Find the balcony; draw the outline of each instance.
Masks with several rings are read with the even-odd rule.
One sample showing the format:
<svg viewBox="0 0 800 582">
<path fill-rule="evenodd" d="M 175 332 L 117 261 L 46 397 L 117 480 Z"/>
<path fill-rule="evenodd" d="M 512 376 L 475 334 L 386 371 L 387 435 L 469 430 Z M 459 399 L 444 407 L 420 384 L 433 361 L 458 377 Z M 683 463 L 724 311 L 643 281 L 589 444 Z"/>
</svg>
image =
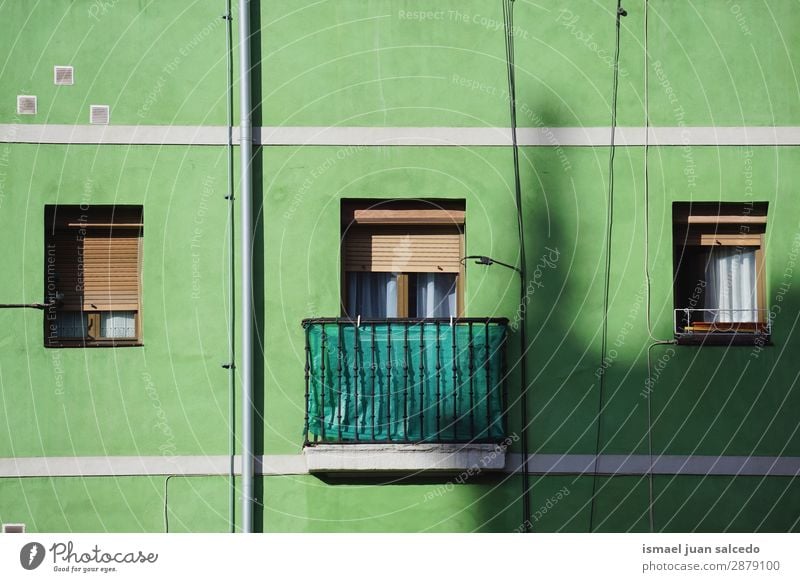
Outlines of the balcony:
<svg viewBox="0 0 800 582">
<path fill-rule="evenodd" d="M 483 464 L 485 468 L 501 469 L 505 455 L 504 445 L 500 454 L 498 446 L 506 436 L 505 353 L 507 320 L 495 318 L 360 320 L 326 318 L 304 320 L 306 364 L 305 375 L 305 451 L 310 470 L 327 471 L 360 470 L 455 470 Z"/>
<path fill-rule="evenodd" d="M 680 308 L 674 310 L 674 329 L 675 337 L 679 343 L 696 344 L 722 344 L 726 345 L 735 344 L 762 345 L 769 342 L 771 334 L 771 319 L 768 310 L 762 309 L 698 309 Z"/>
</svg>

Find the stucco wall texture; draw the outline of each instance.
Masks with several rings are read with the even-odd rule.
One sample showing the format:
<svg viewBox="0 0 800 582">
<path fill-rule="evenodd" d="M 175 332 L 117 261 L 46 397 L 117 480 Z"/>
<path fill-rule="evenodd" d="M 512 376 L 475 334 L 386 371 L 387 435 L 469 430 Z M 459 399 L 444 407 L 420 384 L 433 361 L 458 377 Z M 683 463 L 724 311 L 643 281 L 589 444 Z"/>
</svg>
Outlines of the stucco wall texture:
<svg viewBox="0 0 800 582">
<path fill-rule="evenodd" d="M 562 145 L 554 138 L 548 145 L 520 148 L 521 182 L 529 277 L 546 253 L 558 252 L 552 267 L 542 268 L 527 308 L 528 447 L 531 453 L 648 455 L 648 433 L 654 455 L 800 456 L 798 371 L 800 284 L 793 279 L 800 243 L 800 147 L 788 145 L 616 145 L 610 271 L 605 272 L 610 147 Z M 231 223 L 238 238 L 238 206 L 226 199 L 229 177 L 226 145 L 115 145 L 18 143 L 11 133 L 0 147 L 0 302 L 41 302 L 44 288 L 44 206 L 48 204 L 141 204 L 144 208 L 142 348 L 45 349 L 41 311 L 0 309 L 0 458 L 36 457 L 225 455 L 240 418 L 229 416 L 228 354 L 232 279 L 238 275 L 238 247 L 230 254 Z M 466 201 L 466 255 L 489 255 L 512 264 L 519 259 L 512 148 L 503 146 L 309 145 L 254 148 L 257 454 L 300 455 L 303 443 L 304 371 L 303 318 L 340 315 L 340 200 L 346 198 L 457 199 Z M 259 126 L 508 128 L 509 117 L 502 2 L 483 0 L 276 1 L 253 4 L 254 123 Z M 14 124 L 87 125 L 89 104 L 110 104 L 112 126 L 225 126 L 228 84 L 225 1 L 47 2 L 4 2 L 0 8 L 0 117 L 7 135 Z M 620 39 L 618 125 L 629 127 L 800 127 L 800 17 L 794 0 L 626 1 Z M 767 306 L 774 310 L 772 345 L 723 347 L 657 346 L 652 359 L 666 358 L 651 393 L 643 393 L 647 377 L 648 307 L 655 339 L 673 338 L 673 201 L 768 202 L 766 265 Z M 456 484 L 446 477 L 322 479 L 308 474 L 258 477 L 257 528 L 262 531 L 516 531 L 522 522 L 520 475 L 499 474 Z M 611 118 L 616 1 L 515 2 L 518 126 L 542 129 L 607 127 Z M 0 477 L 0 522 L 26 522 L 29 531 L 212 531 L 227 531 L 230 481 L 227 476 Z M 659 475 L 652 478 L 655 531 L 797 531 L 800 527 L 800 486 L 794 477 Z M 611 531 L 648 531 L 649 477 L 574 475 L 531 476 L 534 531 L 589 531 Z M 465 316 L 515 318 L 519 302 L 517 273 L 468 263 L 466 273 Z M 609 276 L 608 355 L 602 403 L 599 378 L 604 281 Z M 520 434 L 519 367 L 511 365 L 509 432 Z M 74 65 L 75 85 L 54 86 L 53 65 Z M 17 115 L 16 95 L 37 95 L 38 115 Z M 518 334 L 511 333 L 509 363 L 519 360 Z M 652 276 L 648 298 L 644 265 Z"/>
</svg>

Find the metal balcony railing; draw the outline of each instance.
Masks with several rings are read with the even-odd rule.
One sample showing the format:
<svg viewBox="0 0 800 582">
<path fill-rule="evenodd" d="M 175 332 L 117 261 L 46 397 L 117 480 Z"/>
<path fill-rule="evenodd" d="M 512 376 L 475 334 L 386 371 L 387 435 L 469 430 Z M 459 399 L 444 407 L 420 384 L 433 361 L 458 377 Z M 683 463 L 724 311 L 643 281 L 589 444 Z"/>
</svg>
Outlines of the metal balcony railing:
<svg viewBox="0 0 800 582">
<path fill-rule="evenodd" d="M 680 308 L 674 310 L 674 331 L 676 336 L 685 336 L 699 334 L 720 334 L 771 335 L 771 320 L 768 310 L 762 309 L 700 309 Z"/>
<path fill-rule="evenodd" d="M 505 438 L 505 351 L 507 320 L 497 318 L 352 320 L 340 318 L 304 319 L 306 364 L 305 369 L 305 444 L 328 443 L 351 443 L 498 442 Z"/>
</svg>

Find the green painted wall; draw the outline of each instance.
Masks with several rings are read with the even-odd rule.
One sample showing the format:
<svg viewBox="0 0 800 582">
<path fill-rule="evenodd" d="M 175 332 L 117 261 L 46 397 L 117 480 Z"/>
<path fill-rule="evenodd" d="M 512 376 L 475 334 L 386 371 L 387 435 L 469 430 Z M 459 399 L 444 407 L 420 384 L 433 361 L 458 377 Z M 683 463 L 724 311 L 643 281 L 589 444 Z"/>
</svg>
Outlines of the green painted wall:
<svg viewBox="0 0 800 582">
<path fill-rule="evenodd" d="M 528 310 L 530 452 L 584 454 L 595 452 L 601 403 L 600 452 L 646 454 L 649 406 L 654 453 L 712 455 L 800 455 L 796 417 L 796 326 L 800 305 L 790 262 L 794 237 L 799 234 L 798 147 L 651 147 L 648 152 L 649 216 L 645 214 L 645 150 L 621 146 L 616 153 L 608 338 L 615 355 L 607 366 L 602 404 L 599 386 L 609 148 L 553 146 L 520 149 L 529 271 L 532 277 L 543 255 L 557 253 L 556 267 L 542 267 Z M 0 310 L 0 456 L 226 455 L 229 435 L 227 358 L 230 278 L 226 156 L 225 147 L 32 145 L 0 144 L 0 302 L 42 300 L 44 204 L 127 203 L 145 207 L 143 294 L 144 348 L 45 350 L 38 311 Z M 512 263 L 518 258 L 511 150 L 498 147 L 303 147 L 256 148 L 256 268 L 258 453 L 299 455 L 302 444 L 304 356 L 300 320 L 306 317 L 339 315 L 339 205 L 342 198 L 449 198 L 467 201 L 467 254 L 485 254 Z M 282 1 L 256 4 L 253 50 L 256 124 L 298 126 L 507 126 L 508 118 L 501 3 L 473 0 L 430 5 L 420 1 Z M 225 2 L 48 2 L 4 3 L 0 9 L 0 123 L 87 124 L 89 104 L 110 104 L 112 125 L 224 125 L 226 116 Z M 796 6 L 789 0 L 696 3 L 650 0 L 648 90 L 651 124 L 662 126 L 741 126 L 800 125 L 800 101 L 792 63 L 800 58 Z M 762 349 L 676 347 L 646 396 L 645 219 L 649 224 L 652 336 L 672 338 L 671 203 L 685 200 L 768 201 L 767 282 L 769 305 L 777 308 L 772 346 Z M 497 477 L 450 487 L 444 478 L 392 484 L 324 481 L 308 475 L 259 478 L 259 527 L 265 531 L 514 531 L 521 523 L 518 479 Z M 530 127 L 609 125 L 615 2 L 568 1 L 552 6 L 516 2 L 519 124 Z M 120 478 L 0 479 L 0 522 L 25 521 L 35 531 L 162 531 L 165 476 Z M 668 531 L 797 530 L 799 487 L 790 478 L 654 477 L 654 527 Z M 560 477 L 532 478 L 536 531 L 610 531 L 647 530 L 648 482 L 641 477 Z M 222 477 L 170 478 L 168 512 L 171 531 L 227 531 L 228 481 Z M 621 33 L 619 124 L 644 125 L 644 2 L 629 1 Z M 518 286 L 513 272 L 468 264 L 466 315 L 516 317 Z M 38 94 L 39 114 L 30 118 L 14 114 L 16 94 Z M 74 64 L 76 85 L 53 87 L 52 66 Z M 518 397 L 519 374 L 513 370 L 510 397 Z M 546 504 L 565 486 L 570 492 L 550 508 Z M 516 401 L 510 431 L 520 432 Z M 515 333 L 509 360 L 518 357 Z M 655 363 L 668 348 L 653 349 Z"/>
<path fill-rule="evenodd" d="M 435 6 L 416 0 L 375 0 L 368 2 L 327 2 L 305 1 L 268 3 L 261 10 L 262 42 L 260 51 L 264 125 L 502 126 L 508 123 L 502 3 L 477 0 L 439 2 Z M 693 4 L 671 0 L 650 0 L 648 24 L 649 80 L 652 124 L 659 125 L 792 125 L 800 121 L 797 78 L 792 64 L 800 58 L 795 4 L 790 0 L 778 0 L 766 6 L 760 0 L 722 1 Z M 589 2 L 568 0 L 556 3 L 516 3 L 515 11 L 517 76 L 520 126 L 603 126 L 609 124 L 616 1 Z M 642 125 L 644 120 L 644 0 L 624 2 L 628 15 L 622 22 L 620 61 L 620 125 Z"/>
<path fill-rule="evenodd" d="M 144 347 L 105 349 L 44 349 L 43 311 L 0 309 L 0 388 L 4 394 L 3 436 L 0 440 L 0 456 L 160 455 L 223 454 L 227 451 L 228 403 L 227 372 L 220 367 L 227 357 L 228 217 L 226 162 L 224 148 L 126 147 L 11 145 L 0 218 L 6 251 L 0 255 L 0 267 L 6 272 L 0 290 L 4 302 L 42 302 L 44 295 L 44 205 L 49 204 L 140 204 L 144 206 L 142 305 Z"/>
<path fill-rule="evenodd" d="M 267 502 L 256 511 L 267 532 L 514 532 L 519 528 L 519 478 L 491 478 L 461 486 L 445 480 L 433 483 L 388 483 L 377 486 L 350 482 L 328 483 L 306 475 L 258 478 L 257 489 Z M 172 477 L 166 482 L 167 520 L 164 514 L 166 477 L 81 478 L 33 478 L 0 480 L 0 518 L 5 523 L 25 522 L 32 531 L 65 532 L 188 532 L 228 532 L 226 494 L 229 482 L 223 477 Z M 799 493 L 793 478 L 658 476 L 654 478 L 655 531 L 742 532 L 798 531 L 797 516 L 780 508 L 797 506 Z M 536 532 L 587 532 L 591 509 L 592 478 L 576 476 L 533 477 L 532 529 Z M 647 532 L 648 501 L 646 477 L 598 478 L 594 525 L 596 532 Z M 779 500 L 779 505 L 765 509 L 764 499 Z"/>
<path fill-rule="evenodd" d="M 256 100 L 256 122 L 266 125 L 504 126 L 508 122 L 501 1 L 440 1 L 435 8 L 419 0 L 373 0 L 369 2 L 297 0 L 265 3 L 255 13 L 254 73 L 262 95 Z M 4 59 L 0 97 L 3 122 L 14 119 L 15 94 L 39 95 L 39 116 L 20 116 L 20 123 L 88 123 L 89 104 L 110 104 L 113 124 L 225 125 L 226 82 L 224 0 L 209 2 L 148 1 L 118 2 L 44 0 L 36 3 L 4 3 L 0 45 Z M 794 4 L 791 0 L 719 2 L 696 5 L 668 0 L 650 0 L 648 35 L 651 119 L 654 125 L 788 125 L 800 123 L 797 79 L 792 65 L 800 56 Z M 520 126 L 600 126 L 609 124 L 614 45 L 613 0 L 589 3 L 567 0 L 556 5 L 518 3 L 514 12 Z M 642 125 L 644 118 L 644 1 L 626 2 L 627 16 L 622 22 L 620 61 L 620 125 Z M 75 86 L 57 87 L 52 84 L 53 65 L 75 65 Z"/>
<path fill-rule="evenodd" d="M 8 2 L 3 4 L 0 26 L 0 54 L 4 54 L 0 90 L 2 122 L 72 124 L 88 124 L 90 104 L 108 104 L 111 109 L 111 123 L 118 125 L 158 124 L 171 125 L 224 125 L 226 117 L 226 47 L 223 2 L 194 2 L 138 0 L 134 2 L 80 0 L 67 3 L 56 0 L 44 0 L 36 3 Z M 16 94 L 37 95 L 39 112 L 37 116 L 16 116 Z M 56 65 L 75 66 L 75 84 L 71 86 L 54 86 L 52 67 Z"/>
</svg>

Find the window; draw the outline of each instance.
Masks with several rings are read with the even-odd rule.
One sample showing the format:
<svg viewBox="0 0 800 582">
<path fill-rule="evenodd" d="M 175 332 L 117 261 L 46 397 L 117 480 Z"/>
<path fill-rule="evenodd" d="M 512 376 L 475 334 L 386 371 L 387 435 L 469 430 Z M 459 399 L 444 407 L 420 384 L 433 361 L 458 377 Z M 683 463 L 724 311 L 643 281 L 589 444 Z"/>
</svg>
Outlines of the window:
<svg viewBox="0 0 800 582">
<path fill-rule="evenodd" d="M 143 214 L 141 206 L 50 205 L 45 208 L 45 295 L 47 304 L 45 320 L 45 345 L 52 347 L 137 345 L 141 343 L 141 239 L 143 231 Z"/>
<path fill-rule="evenodd" d="M 675 203 L 673 207 L 674 240 L 675 332 L 679 340 L 713 341 L 713 335 L 728 341 L 742 338 L 751 343 L 755 337 L 769 335 L 765 287 L 764 237 L 767 219 L 767 203 Z"/>
<path fill-rule="evenodd" d="M 346 316 L 369 319 L 402 318 L 444 318 L 457 317 L 463 312 L 463 266 L 460 261 L 464 253 L 464 204 L 450 201 L 345 201 L 342 206 L 343 242 L 343 310 Z"/>
</svg>

